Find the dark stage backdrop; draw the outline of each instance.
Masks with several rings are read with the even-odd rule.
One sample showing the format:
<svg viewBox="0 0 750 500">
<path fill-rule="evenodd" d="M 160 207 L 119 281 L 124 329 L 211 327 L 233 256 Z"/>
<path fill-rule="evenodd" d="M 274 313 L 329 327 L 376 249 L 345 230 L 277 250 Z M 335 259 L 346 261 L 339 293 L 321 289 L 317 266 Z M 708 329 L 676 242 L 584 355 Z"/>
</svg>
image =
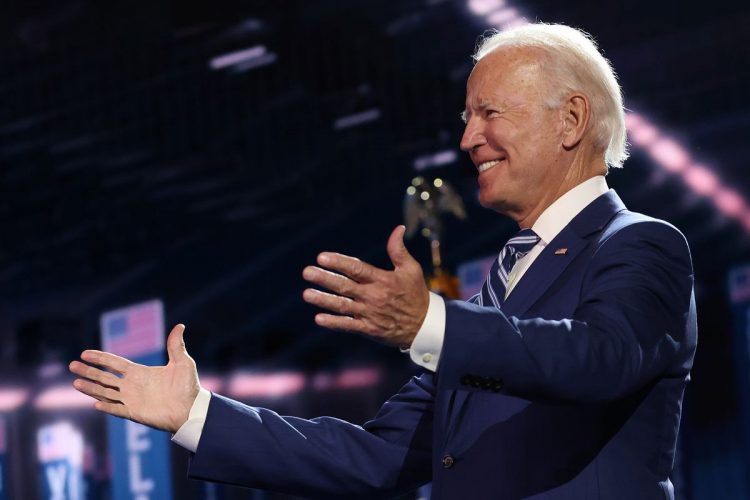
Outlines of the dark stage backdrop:
<svg viewBox="0 0 750 500">
<path fill-rule="evenodd" d="M 700 336 L 692 381 L 687 393 L 674 481 L 680 499 L 703 500 L 750 498 L 747 267 L 750 263 L 750 177 L 745 173 L 750 152 L 750 9 L 745 2 L 488 0 L 319 1 L 97 2 L 90 0 L 13 0 L 0 3 L 0 499 L 50 498 L 53 483 L 68 498 L 110 498 L 112 477 L 131 473 L 113 468 L 105 419 L 71 391 L 65 365 L 84 348 L 100 346 L 100 316 L 106 311 L 159 298 L 164 307 L 164 326 L 187 323 L 186 341 L 207 386 L 245 401 L 301 416 L 328 414 L 363 423 L 414 371 L 401 353 L 352 335 L 322 331 L 313 325 L 314 310 L 303 303 L 301 269 L 321 250 L 337 250 L 386 267 L 385 238 L 401 220 L 404 191 L 416 174 L 450 181 L 465 203 L 468 219 L 445 218 L 444 260 L 448 269 L 495 253 L 514 231 L 513 225 L 477 204 L 475 169 L 458 148 L 466 78 L 472 68 L 471 53 L 481 32 L 530 20 L 567 23 L 591 32 L 618 72 L 624 90 L 632 154 L 625 166 L 607 177 L 630 208 L 670 221 L 686 233 L 694 255 Z M 186 455 L 170 446 L 168 480 L 175 498 L 283 498 L 269 494 L 209 485 L 185 480 Z M 426 267 L 430 263 L 427 241 L 417 236 L 408 246 Z M 146 447 L 143 435 L 131 429 L 131 450 Z M 152 470 L 142 469 L 135 484 L 146 489 Z"/>
</svg>

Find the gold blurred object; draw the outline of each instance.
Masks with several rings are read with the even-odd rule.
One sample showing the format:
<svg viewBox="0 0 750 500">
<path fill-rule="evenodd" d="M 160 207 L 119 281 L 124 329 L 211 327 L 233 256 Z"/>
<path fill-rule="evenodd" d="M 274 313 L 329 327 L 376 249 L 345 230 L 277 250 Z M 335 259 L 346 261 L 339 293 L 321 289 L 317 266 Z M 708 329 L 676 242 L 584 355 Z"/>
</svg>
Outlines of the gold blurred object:
<svg viewBox="0 0 750 500">
<path fill-rule="evenodd" d="M 427 277 L 428 288 L 433 292 L 438 294 L 445 298 L 452 299 L 460 299 L 460 282 L 458 277 L 446 272 L 441 268 L 436 268 L 432 274 Z"/>
<path fill-rule="evenodd" d="M 421 176 L 412 179 L 411 184 L 407 189 L 404 204 L 404 217 L 407 230 L 406 237 L 412 237 L 421 228 L 420 234 L 430 241 L 432 266 L 433 270 L 427 277 L 428 288 L 432 291 L 450 299 L 460 298 L 459 279 L 442 269 L 441 239 L 444 230 L 441 217 L 443 213 L 450 213 L 460 219 L 466 219 L 466 213 L 462 199 L 447 182 L 439 178 L 429 180 Z"/>
</svg>

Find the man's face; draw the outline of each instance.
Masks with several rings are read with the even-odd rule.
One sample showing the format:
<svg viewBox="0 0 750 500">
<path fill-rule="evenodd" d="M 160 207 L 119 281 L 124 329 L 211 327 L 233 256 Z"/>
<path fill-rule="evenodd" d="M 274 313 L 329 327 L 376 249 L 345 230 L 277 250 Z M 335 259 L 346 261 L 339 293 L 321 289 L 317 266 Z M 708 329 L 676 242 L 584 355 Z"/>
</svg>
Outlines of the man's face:
<svg viewBox="0 0 750 500">
<path fill-rule="evenodd" d="M 532 49 L 506 48 L 490 53 L 477 63 L 468 81 L 465 112 L 466 126 L 461 142 L 461 149 L 468 152 L 477 169 L 481 205 L 512 217 L 521 224 L 531 214 L 537 215 L 557 197 L 567 170 L 564 160 L 562 142 L 563 124 L 561 110 L 547 108 L 544 103 L 547 88 L 539 61 Z"/>
</svg>

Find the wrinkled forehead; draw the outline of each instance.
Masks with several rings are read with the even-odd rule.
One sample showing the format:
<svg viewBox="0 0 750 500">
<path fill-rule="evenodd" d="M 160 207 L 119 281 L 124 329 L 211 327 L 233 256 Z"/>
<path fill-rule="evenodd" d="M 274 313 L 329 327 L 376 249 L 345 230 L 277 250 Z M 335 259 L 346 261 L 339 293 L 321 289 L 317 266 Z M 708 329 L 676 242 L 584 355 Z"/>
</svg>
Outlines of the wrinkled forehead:
<svg viewBox="0 0 750 500">
<path fill-rule="evenodd" d="M 537 93 L 546 87 L 544 81 L 542 58 L 538 50 L 530 48 L 502 47 L 488 54 L 476 63 L 467 81 L 467 101 L 471 99 L 477 103 L 492 98 L 498 94 L 506 96 L 518 92 L 526 93 L 531 92 Z"/>
<path fill-rule="evenodd" d="M 477 62 L 471 72 L 467 81 L 467 87 L 473 79 L 489 77 L 494 80 L 501 79 L 505 80 L 514 77 L 539 77 L 543 66 L 544 55 L 541 50 L 533 47 L 500 47 L 487 54 Z"/>
</svg>

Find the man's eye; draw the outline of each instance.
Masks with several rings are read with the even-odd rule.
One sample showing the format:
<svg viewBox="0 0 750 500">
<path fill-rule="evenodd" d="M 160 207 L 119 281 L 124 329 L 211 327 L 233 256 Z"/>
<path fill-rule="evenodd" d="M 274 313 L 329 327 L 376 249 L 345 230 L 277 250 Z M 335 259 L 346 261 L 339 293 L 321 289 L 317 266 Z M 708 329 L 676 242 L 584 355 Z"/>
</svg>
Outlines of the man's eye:
<svg viewBox="0 0 750 500">
<path fill-rule="evenodd" d="M 500 114 L 500 112 L 496 110 L 489 109 L 485 111 L 485 116 L 489 118 L 496 116 Z"/>
<path fill-rule="evenodd" d="M 466 124 L 468 120 L 466 111 L 462 111 L 460 114 L 460 118 L 463 123 Z"/>
</svg>

